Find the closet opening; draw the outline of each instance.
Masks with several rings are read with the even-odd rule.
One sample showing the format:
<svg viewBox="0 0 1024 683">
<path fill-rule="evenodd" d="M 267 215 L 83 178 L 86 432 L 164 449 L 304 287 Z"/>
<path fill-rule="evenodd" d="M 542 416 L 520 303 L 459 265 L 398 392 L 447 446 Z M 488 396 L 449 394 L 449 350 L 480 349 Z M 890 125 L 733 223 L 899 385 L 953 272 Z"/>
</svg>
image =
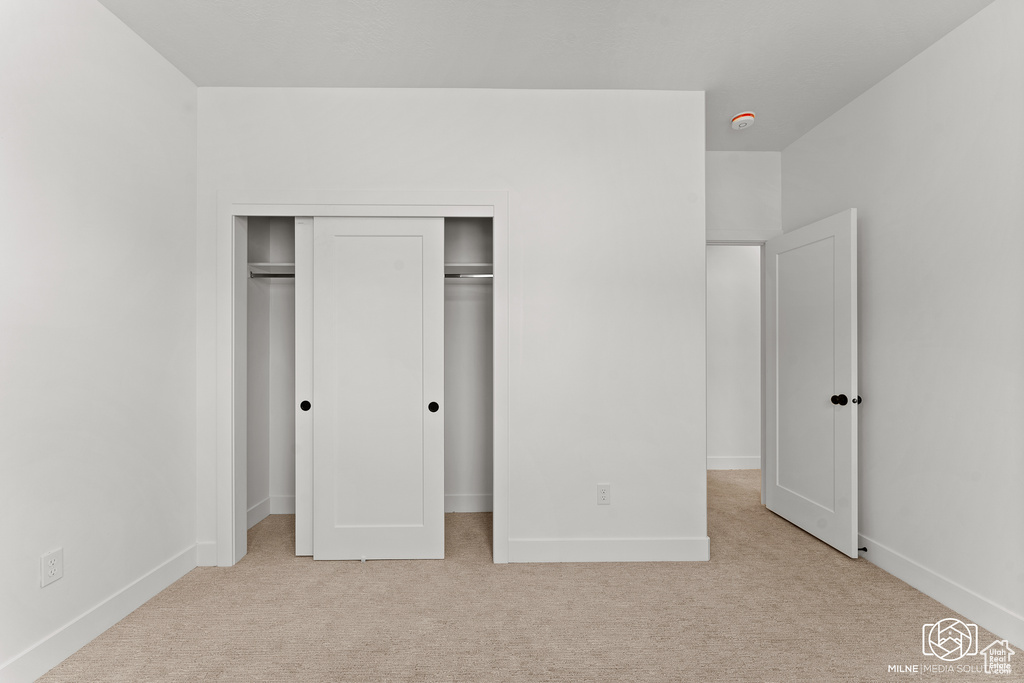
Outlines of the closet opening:
<svg viewBox="0 0 1024 683">
<path fill-rule="evenodd" d="M 246 496 L 247 528 L 251 528 L 270 514 L 295 514 L 295 258 L 295 217 L 253 216 L 247 220 L 247 245 L 248 277 L 246 282 L 247 344 Z"/>
<path fill-rule="evenodd" d="M 494 366 L 493 219 L 481 217 L 449 217 L 444 220 L 445 241 L 444 332 L 445 425 L 444 448 L 444 504 L 447 547 L 457 538 L 487 538 L 487 554 L 493 554 L 492 525 L 494 469 Z M 453 552 L 462 552 L 468 548 L 454 547 Z"/>
<path fill-rule="evenodd" d="M 444 503 L 447 547 L 449 525 L 458 540 L 452 551 L 481 551 L 493 556 L 494 467 L 494 348 L 493 219 L 489 217 L 444 218 L 444 378 L 445 382 Z M 296 514 L 296 366 L 295 217 L 248 216 L 245 230 L 248 276 L 246 283 L 246 457 L 245 462 L 246 528 L 251 528 L 271 514 Z M 467 548 L 465 543 L 481 543 L 487 547 Z"/>
<path fill-rule="evenodd" d="M 461 267 L 488 263 L 486 244 L 490 244 L 491 273 L 485 273 L 486 265 L 476 265 L 478 280 L 490 279 L 491 301 L 491 395 L 491 412 L 472 427 L 493 434 L 489 450 L 473 451 L 481 468 L 490 467 L 492 479 L 482 487 L 486 474 L 469 475 L 450 483 L 456 496 L 449 499 L 451 509 L 482 509 L 491 504 L 491 561 L 501 564 L 509 562 L 509 481 L 508 458 L 509 418 L 509 279 L 508 193 L 504 191 L 416 191 L 270 190 L 242 194 L 220 193 L 218 200 L 216 393 L 210 397 L 216 403 L 216 472 L 206 472 L 204 481 L 215 490 L 215 517 L 204 516 L 204 525 L 216 524 L 215 539 L 201 541 L 197 553 L 200 565 L 233 566 L 247 553 L 247 524 L 266 514 L 296 512 L 296 555 L 313 555 L 313 483 L 313 464 L 310 398 L 314 371 L 311 363 L 312 333 L 312 276 L 314 220 L 341 218 L 397 218 L 438 219 L 443 232 L 445 218 L 485 220 L 463 222 L 463 233 L 478 232 L 477 241 L 452 228 L 450 263 Z M 444 333 L 443 245 L 432 239 L 432 277 L 440 277 L 432 310 L 433 327 Z M 437 501 L 433 510 L 443 526 L 444 507 L 443 432 L 440 447 L 432 447 L 440 466 L 432 469 L 430 495 Z M 295 325 L 296 390 L 279 377 L 294 371 L 291 363 L 275 363 L 293 337 L 281 321 Z M 266 335 L 252 340 L 253 367 L 249 369 L 249 284 L 255 289 L 253 332 Z M 252 483 L 249 479 L 249 377 L 258 396 L 253 400 Z M 291 423 L 276 406 L 290 403 L 295 423 L 294 482 L 290 481 L 292 456 Z M 443 377 L 444 339 L 433 353 Z M 484 248 L 483 252 L 459 251 L 464 239 Z M 249 222 L 254 225 L 252 259 L 249 255 Z M 294 320 L 286 313 L 294 289 Z M 472 286 L 454 291 L 451 296 L 467 296 Z M 473 357 L 467 352 L 458 352 L 456 363 Z M 284 451 L 270 448 L 286 439 L 288 446 Z M 291 279 L 296 267 L 303 273 L 302 279 Z M 278 341 L 271 337 L 272 316 Z M 448 514 L 487 515 L 486 508 L 481 512 Z M 478 535 L 482 548 L 488 535 Z M 412 551 L 395 556 L 414 557 Z M 458 394 L 449 398 L 457 406 Z M 487 451 L 493 458 L 485 464 Z"/>
</svg>

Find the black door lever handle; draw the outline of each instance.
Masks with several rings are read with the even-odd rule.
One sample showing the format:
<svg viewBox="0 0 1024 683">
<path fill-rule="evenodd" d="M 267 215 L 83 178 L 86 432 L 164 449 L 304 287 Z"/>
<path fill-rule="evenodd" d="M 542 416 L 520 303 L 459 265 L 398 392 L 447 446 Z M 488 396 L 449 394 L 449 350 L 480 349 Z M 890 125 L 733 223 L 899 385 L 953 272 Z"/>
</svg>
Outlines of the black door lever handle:
<svg viewBox="0 0 1024 683">
<path fill-rule="evenodd" d="M 844 394 L 837 395 L 832 395 L 831 400 L 832 404 L 842 406 L 848 404 L 848 397 Z"/>
</svg>

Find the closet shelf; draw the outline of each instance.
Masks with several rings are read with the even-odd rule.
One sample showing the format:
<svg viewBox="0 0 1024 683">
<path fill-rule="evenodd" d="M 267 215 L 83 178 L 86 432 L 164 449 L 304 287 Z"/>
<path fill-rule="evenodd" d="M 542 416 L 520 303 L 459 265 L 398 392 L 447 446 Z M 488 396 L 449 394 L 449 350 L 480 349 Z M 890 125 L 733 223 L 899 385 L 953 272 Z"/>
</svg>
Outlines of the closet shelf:
<svg viewBox="0 0 1024 683">
<path fill-rule="evenodd" d="M 271 262 L 254 262 L 248 264 L 250 278 L 290 278 L 294 277 L 295 271 L 295 263 Z"/>
<path fill-rule="evenodd" d="M 482 279 L 493 277 L 493 264 L 489 263 L 444 263 L 445 278 L 457 279 L 461 278 Z"/>
</svg>

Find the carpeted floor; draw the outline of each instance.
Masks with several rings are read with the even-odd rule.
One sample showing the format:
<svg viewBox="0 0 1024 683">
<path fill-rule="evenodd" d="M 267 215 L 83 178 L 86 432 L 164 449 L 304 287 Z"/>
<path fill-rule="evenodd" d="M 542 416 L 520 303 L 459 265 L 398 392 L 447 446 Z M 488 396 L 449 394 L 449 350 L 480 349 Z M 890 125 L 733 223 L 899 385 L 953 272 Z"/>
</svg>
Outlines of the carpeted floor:
<svg viewBox="0 0 1024 683">
<path fill-rule="evenodd" d="M 317 562 L 294 556 L 294 517 L 273 515 L 249 531 L 249 554 L 233 568 L 197 568 L 40 679 L 44 681 L 463 681 L 900 681 L 1024 680 L 1024 676 L 992 676 L 981 673 L 982 656 L 947 663 L 922 655 L 922 624 L 959 615 L 863 560 L 851 560 L 762 508 L 759 495 L 760 471 L 710 471 L 708 495 L 712 561 L 705 563 L 491 564 L 489 513 L 446 515 L 446 560 L 434 561 Z M 888 665 L 951 666 L 948 674 L 889 673 Z M 982 648 L 996 638 L 982 629 L 979 638 Z M 975 673 L 957 673 L 956 667 L 974 667 Z M 1012 664 L 1024 675 L 1024 662 Z"/>
</svg>

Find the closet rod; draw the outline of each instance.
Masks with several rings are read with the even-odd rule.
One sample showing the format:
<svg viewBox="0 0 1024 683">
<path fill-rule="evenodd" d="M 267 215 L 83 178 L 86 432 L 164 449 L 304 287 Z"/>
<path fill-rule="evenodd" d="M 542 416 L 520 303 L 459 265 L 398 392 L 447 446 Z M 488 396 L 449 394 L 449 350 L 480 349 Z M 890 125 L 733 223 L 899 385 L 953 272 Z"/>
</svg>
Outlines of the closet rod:
<svg viewBox="0 0 1024 683">
<path fill-rule="evenodd" d="M 265 273 L 254 273 L 250 272 L 250 278 L 294 278 L 295 274 Z M 493 278 L 493 274 L 445 274 L 445 278 Z"/>
</svg>

